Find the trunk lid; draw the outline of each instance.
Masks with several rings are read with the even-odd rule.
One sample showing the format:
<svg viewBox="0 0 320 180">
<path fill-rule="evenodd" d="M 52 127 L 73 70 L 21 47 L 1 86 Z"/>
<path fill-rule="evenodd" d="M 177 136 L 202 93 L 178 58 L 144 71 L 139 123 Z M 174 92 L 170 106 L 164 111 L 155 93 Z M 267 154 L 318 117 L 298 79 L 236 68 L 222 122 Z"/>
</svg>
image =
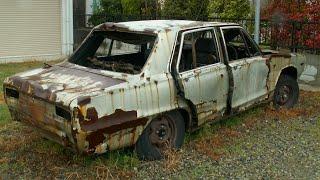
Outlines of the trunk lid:
<svg viewBox="0 0 320 180">
<path fill-rule="evenodd" d="M 106 76 L 101 74 L 99 70 L 90 69 L 83 67 L 78 66 L 68 63 L 62 63 L 64 64 L 57 65 L 47 68 L 42 68 L 18 74 L 7 79 L 5 83 L 5 86 L 14 88 L 15 89 L 22 93 L 27 94 L 33 97 L 42 99 L 53 103 L 57 103 L 61 104 L 65 106 L 69 106 L 70 102 L 74 99 L 82 95 L 87 94 L 93 92 L 100 91 L 106 88 L 119 84 L 123 83 L 126 81 Z"/>
</svg>

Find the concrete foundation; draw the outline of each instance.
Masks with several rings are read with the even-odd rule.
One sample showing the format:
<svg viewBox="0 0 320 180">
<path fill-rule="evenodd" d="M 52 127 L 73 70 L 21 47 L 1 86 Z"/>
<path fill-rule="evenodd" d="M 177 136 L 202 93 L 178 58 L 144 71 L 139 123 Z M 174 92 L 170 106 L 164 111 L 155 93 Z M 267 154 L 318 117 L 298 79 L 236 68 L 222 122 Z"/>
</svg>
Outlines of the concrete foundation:
<svg viewBox="0 0 320 180">
<path fill-rule="evenodd" d="M 308 53 L 304 54 L 306 57 L 306 65 L 302 74 L 299 79 L 299 83 L 309 85 L 309 86 L 320 87 L 320 55 L 310 54 L 306 54 Z"/>
</svg>

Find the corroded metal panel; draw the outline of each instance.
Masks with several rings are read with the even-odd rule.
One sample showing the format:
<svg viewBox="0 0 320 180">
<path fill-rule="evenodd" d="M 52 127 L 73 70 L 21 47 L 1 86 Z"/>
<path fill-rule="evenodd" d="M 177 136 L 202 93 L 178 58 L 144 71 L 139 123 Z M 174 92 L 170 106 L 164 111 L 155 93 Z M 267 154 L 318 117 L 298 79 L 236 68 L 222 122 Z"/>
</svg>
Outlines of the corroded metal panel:
<svg viewBox="0 0 320 180">
<path fill-rule="evenodd" d="M 14 120 L 21 121 L 36 128 L 48 137 L 64 145 L 85 153 L 103 153 L 107 151 L 134 145 L 143 131 L 151 120 L 162 113 L 178 109 L 183 109 L 190 113 L 192 104 L 197 110 L 192 125 L 197 127 L 209 120 L 213 120 L 219 116 L 225 115 L 228 96 L 233 96 L 232 108 L 243 107 L 237 110 L 243 110 L 261 100 L 265 100 L 273 91 L 283 68 L 292 67 L 298 69 L 298 75 L 302 66 L 300 57 L 279 55 L 266 56 L 260 59 L 248 59 L 230 64 L 232 71 L 228 71 L 228 66 L 221 63 L 200 68 L 183 73 L 178 77 L 173 78 L 170 71 L 172 54 L 179 30 L 193 29 L 201 27 L 209 27 L 229 24 L 182 21 L 149 21 L 146 22 L 114 23 L 107 23 L 96 27 L 93 31 L 109 30 L 156 34 L 158 38 L 148 60 L 141 73 L 136 75 L 87 68 L 66 62 L 18 74 L 6 79 L 4 84 L 5 98 Z M 180 79 L 184 90 L 184 97 L 178 93 L 176 79 Z M 230 84 L 230 75 L 234 77 L 234 83 Z M 229 93 L 232 88 L 233 94 Z M 191 105 L 187 100 L 192 101 Z"/>
<path fill-rule="evenodd" d="M 181 107 L 182 108 L 187 108 L 186 104 L 180 103 L 184 101 L 178 101 L 173 80 L 170 74 L 164 73 L 155 76 L 151 78 L 147 78 L 136 83 L 130 82 L 107 89 L 101 95 L 90 97 L 90 101 L 83 98 L 76 99 L 71 103 L 71 107 L 79 109 L 77 115 L 73 121 L 74 127 L 73 129 L 75 134 L 82 139 L 81 143 L 78 148 L 84 151 L 99 153 L 103 153 L 111 149 L 115 149 L 132 145 L 137 141 L 143 130 L 150 120 L 158 114 L 164 112 Z M 94 137 L 100 137 L 97 139 Z M 88 103 L 83 103 L 84 101 Z M 95 149 L 94 147 L 99 147 Z"/>
<path fill-rule="evenodd" d="M 229 86 L 227 69 L 225 64 L 219 63 L 214 65 L 185 72 L 180 74 L 185 94 L 185 98 L 189 100 L 196 106 L 198 118 L 198 126 L 209 120 L 214 119 L 217 114 L 223 114 L 226 107 L 228 90 Z"/>
<path fill-rule="evenodd" d="M 36 128 L 48 138 L 59 143 L 69 147 L 73 147 L 74 140 L 72 136 L 71 129 L 71 123 L 63 118 L 58 116 L 55 112 L 55 105 L 48 103 L 44 101 L 27 95 L 20 92 L 19 99 L 8 97 L 6 99 L 7 104 L 12 116 L 14 120 L 22 122 Z"/>
<path fill-rule="evenodd" d="M 258 57 L 254 57 L 256 58 L 244 59 L 239 60 L 230 63 L 234 80 L 234 84 L 232 102 L 232 108 L 241 108 L 241 106 L 250 106 L 250 104 L 256 103 L 262 100 L 265 100 L 268 96 L 268 91 L 267 82 L 269 70 L 268 64 L 267 66 L 266 62 L 266 58 Z"/>
</svg>

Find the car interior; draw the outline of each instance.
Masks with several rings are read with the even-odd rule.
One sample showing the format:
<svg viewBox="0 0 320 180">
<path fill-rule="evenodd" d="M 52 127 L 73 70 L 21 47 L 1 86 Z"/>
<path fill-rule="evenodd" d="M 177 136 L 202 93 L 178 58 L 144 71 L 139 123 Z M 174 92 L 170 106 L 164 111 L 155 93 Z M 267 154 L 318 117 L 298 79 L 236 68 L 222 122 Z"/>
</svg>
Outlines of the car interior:
<svg viewBox="0 0 320 180">
<path fill-rule="evenodd" d="M 257 56 L 261 54 L 257 47 L 253 44 L 243 32 L 238 28 L 232 28 L 230 29 L 224 29 L 223 32 L 226 44 L 227 51 L 228 53 L 229 61 L 233 61 L 235 60 L 253 57 L 253 56 Z"/>
<path fill-rule="evenodd" d="M 193 37 L 191 37 L 185 36 L 180 60 L 179 71 L 182 72 L 208 65 L 213 64 L 220 62 L 216 45 L 215 39 L 212 31 L 202 31 L 200 32 L 195 32 L 198 34 L 190 34 L 188 35 Z M 195 50 L 193 53 L 193 45 Z M 179 47 L 180 45 L 176 46 Z"/>
<path fill-rule="evenodd" d="M 83 66 L 95 69 L 99 69 L 131 74 L 139 74 L 147 61 L 153 48 L 154 44 L 156 40 L 156 36 L 141 34 L 132 33 L 126 32 L 104 31 L 96 31 L 98 32 L 93 32 L 83 45 L 81 47 L 69 60 L 72 63 Z"/>
</svg>

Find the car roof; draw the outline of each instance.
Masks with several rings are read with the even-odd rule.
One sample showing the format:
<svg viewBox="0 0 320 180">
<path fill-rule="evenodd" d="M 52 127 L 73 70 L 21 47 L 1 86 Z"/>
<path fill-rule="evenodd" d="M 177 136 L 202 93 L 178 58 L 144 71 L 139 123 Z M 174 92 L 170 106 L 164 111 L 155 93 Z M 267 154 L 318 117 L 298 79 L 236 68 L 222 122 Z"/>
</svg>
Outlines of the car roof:
<svg viewBox="0 0 320 180">
<path fill-rule="evenodd" d="M 103 30 L 108 30 L 112 29 L 117 30 L 122 30 L 138 32 L 144 32 L 157 33 L 163 31 L 176 31 L 189 29 L 201 27 L 216 26 L 240 26 L 237 24 L 233 23 L 211 22 L 200 21 L 178 20 L 148 20 L 144 21 L 131 21 L 127 22 L 111 23 L 109 22 L 101 24 L 94 29 Z"/>
</svg>

